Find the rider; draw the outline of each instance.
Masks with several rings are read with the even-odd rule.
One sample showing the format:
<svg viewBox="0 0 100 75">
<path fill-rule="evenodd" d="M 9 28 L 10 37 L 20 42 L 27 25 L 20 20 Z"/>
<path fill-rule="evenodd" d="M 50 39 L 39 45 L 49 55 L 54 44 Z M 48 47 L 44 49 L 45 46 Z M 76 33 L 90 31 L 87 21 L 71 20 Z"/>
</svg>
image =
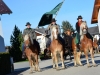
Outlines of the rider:
<svg viewBox="0 0 100 75">
<path fill-rule="evenodd" d="M 51 43 L 51 36 L 50 38 L 51 34 L 52 33 L 50 33 L 52 29 L 53 25 L 54 26 L 58 27 L 59 31 L 58 37 L 62 42 L 63 44 L 63 40 L 64 41 L 60 35 L 60 28 L 58 24 L 56 24 L 56 22 L 55 18 L 53 18 L 50 25 L 47 27 L 47 30 L 50 32 L 46 35 L 49 35 L 49 40 L 47 42 L 47 47 L 48 49 Z"/>
<path fill-rule="evenodd" d="M 36 34 L 34 30 L 34 29 L 31 28 L 31 25 L 28 21 L 25 26 L 26 26 L 26 27 L 23 32 L 23 39 L 26 34 L 30 34 L 31 36 L 30 37 L 32 38 L 33 42 L 32 42 L 33 44 L 35 40 L 36 42 Z M 22 58 L 25 58 L 25 54 L 24 49 L 25 51 L 25 46 L 23 42 L 22 47 L 22 51 L 23 55 L 22 53 Z"/>
<path fill-rule="evenodd" d="M 77 45 L 81 44 L 80 43 L 80 26 L 82 22 L 82 18 L 83 19 L 81 15 L 79 15 L 77 19 L 79 21 L 77 22 L 76 23 L 76 30 L 78 34 L 77 35 L 79 43 L 78 41 Z M 86 36 L 88 37 L 86 38 L 90 38 L 93 42 L 93 39 L 91 35 L 87 32 Z"/>
</svg>

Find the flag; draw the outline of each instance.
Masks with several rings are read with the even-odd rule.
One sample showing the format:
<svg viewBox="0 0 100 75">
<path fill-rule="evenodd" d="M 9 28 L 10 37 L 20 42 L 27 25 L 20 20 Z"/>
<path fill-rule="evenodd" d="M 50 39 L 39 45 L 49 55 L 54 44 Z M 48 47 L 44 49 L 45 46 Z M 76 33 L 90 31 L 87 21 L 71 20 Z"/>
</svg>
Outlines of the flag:
<svg viewBox="0 0 100 75">
<path fill-rule="evenodd" d="M 46 12 L 46 14 L 52 14 L 56 15 L 57 12 L 57 10 L 58 12 L 61 7 L 63 3 L 64 2 L 60 2 L 56 7 L 49 12 Z"/>
<path fill-rule="evenodd" d="M 51 22 L 53 15 L 51 14 L 43 14 L 43 15 L 38 25 L 38 28 L 40 26 L 44 26 L 51 23 Z"/>
<path fill-rule="evenodd" d="M 56 14 L 59 10 L 61 7 L 63 3 L 64 2 L 60 2 L 58 5 L 57 4 L 55 8 L 53 8 L 50 12 L 46 12 L 45 15 L 44 13 L 38 25 L 38 28 L 40 26 L 44 26 L 51 23 L 51 21 L 53 17 L 53 15 L 57 15 Z"/>
</svg>

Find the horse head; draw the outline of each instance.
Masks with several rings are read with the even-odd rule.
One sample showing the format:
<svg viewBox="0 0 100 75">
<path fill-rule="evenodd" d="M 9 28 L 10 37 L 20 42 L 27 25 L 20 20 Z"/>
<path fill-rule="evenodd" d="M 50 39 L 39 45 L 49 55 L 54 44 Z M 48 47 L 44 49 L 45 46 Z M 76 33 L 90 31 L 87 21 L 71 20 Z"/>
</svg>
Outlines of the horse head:
<svg viewBox="0 0 100 75">
<path fill-rule="evenodd" d="M 33 41 L 32 40 L 30 37 L 30 34 L 26 34 L 24 37 L 24 43 L 27 49 L 28 48 L 31 46 L 31 45 Z"/>
<path fill-rule="evenodd" d="M 86 21 L 83 21 L 80 26 L 80 35 L 87 34 L 88 29 Z"/>
<path fill-rule="evenodd" d="M 51 31 L 51 40 L 56 39 L 58 39 L 58 27 L 54 26 L 53 27 Z"/>
<path fill-rule="evenodd" d="M 65 34 L 71 36 L 71 30 L 69 28 L 66 32 L 65 30 Z"/>
</svg>

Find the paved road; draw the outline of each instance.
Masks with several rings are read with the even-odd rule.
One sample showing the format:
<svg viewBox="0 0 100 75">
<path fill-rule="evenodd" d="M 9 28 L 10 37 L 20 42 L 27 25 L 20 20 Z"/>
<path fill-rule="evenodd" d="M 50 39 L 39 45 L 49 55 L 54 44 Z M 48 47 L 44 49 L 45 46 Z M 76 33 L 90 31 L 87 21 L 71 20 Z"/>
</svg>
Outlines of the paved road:
<svg viewBox="0 0 100 75">
<path fill-rule="evenodd" d="M 51 59 L 42 61 L 40 63 L 40 67 L 42 71 L 43 72 L 34 72 L 31 74 L 29 74 L 29 63 L 28 62 L 14 63 L 14 65 L 15 71 L 12 73 L 8 75 L 100 75 L 100 54 L 95 54 L 95 58 L 94 58 L 96 63 L 99 65 L 97 67 L 93 67 L 87 68 L 86 61 L 83 57 L 82 60 L 82 64 L 83 62 L 84 66 L 75 67 L 73 66 L 74 64 L 73 65 L 73 60 L 71 61 L 67 60 L 66 59 L 65 64 L 67 68 L 63 70 L 56 71 L 55 69 L 52 69 L 52 60 Z M 91 63 L 91 59 L 89 58 L 90 63 Z M 61 66 L 61 62 L 59 65 Z"/>
</svg>

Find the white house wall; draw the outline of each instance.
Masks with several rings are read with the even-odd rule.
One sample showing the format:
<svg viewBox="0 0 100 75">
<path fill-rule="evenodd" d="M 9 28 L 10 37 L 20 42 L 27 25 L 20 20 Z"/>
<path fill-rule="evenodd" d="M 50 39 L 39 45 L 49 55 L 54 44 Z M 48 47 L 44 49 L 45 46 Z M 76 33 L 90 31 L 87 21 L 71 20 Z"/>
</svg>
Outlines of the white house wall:
<svg viewBox="0 0 100 75">
<path fill-rule="evenodd" d="M 99 8 L 98 18 L 98 22 L 99 34 L 100 32 L 100 10 Z"/>
</svg>

